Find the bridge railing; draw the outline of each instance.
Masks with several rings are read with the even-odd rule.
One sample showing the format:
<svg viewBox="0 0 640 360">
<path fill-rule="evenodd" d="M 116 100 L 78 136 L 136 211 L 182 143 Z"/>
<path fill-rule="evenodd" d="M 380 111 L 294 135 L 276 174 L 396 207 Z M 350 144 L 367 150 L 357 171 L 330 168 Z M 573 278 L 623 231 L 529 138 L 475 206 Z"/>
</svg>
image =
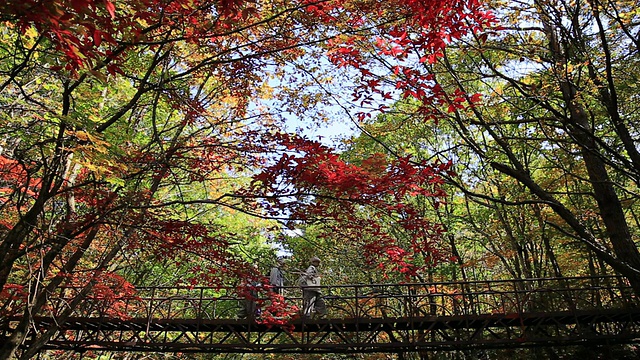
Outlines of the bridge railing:
<svg viewBox="0 0 640 360">
<path fill-rule="evenodd" d="M 323 286 L 322 290 L 331 318 L 413 318 L 417 317 L 566 311 L 629 307 L 638 305 L 638 300 L 624 278 L 613 276 L 596 277 L 550 278 L 537 279 L 394 284 L 363 284 Z M 231 319 L 236 317 L 246 297 L 236 288 L 178 287 L 140 287 L 134 296 L 121 296 L 93 294 L 72 312 L 75 317 L 107 317 L 161 319 Z M 65 309 L 80 289 L 64 288 L 51 296 L 48 314 L 58 314 Z M 285 301 L 302 308 L 301 289 L 296 287 L 284 288 Z M 259 307 L 267 308 L 270 301 L 261 291 L 257 302 Z"/>
<path fill-rule="evenodd" d="M 337 286 L 329 289 L 331 292 L 327 299 L 330 308 L 339 316 L 344 314 L 348 317 L 400 317 L 473 315 L 484 314 L 586 310 L 602 308 L 634 306 L 637 300 L 628 284 L 620 278 L 614 277 L 582 278 L 576 278 L 457 282 L 445 282 L 417 284 Z"/>
</svg>

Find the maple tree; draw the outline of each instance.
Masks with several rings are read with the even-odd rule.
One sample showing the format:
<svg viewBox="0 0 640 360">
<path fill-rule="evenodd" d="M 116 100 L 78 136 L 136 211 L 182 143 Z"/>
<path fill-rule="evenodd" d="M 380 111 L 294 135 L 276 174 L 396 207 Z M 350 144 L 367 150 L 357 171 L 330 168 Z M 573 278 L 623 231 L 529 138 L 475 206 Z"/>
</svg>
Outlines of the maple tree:
<svg viewBox="0 0 640 360">
<path fill-rule="evenodd" d="M 479 1 L 345 1 L 143 0 L 3 1 L 0 12 L 4 30 L 0 35 L 0 141 L 0 192 L 2 220 L 0 234 L 0 281 L 3 313 L 21 316 L 20 323 L 0 351 L 0 358 L 30 358 L 58 331 L 57 324 L 43 330 L 30 327 L 31 316 L 49 311 L 48 297 L 57 287 L 74 285 L 81 289 L 61 312 L 53 314 L 61 323 L 88 297 L 107 299 L 118 316 L 117 300 L 133 295 L 121 269 L 138 255 L 181 261 L 202 260 L 187 265 L 193 281 L 221 286 L 249 276 L 245 260 L 233 251 L 233 244 L 242 239 L 216 216 L 234 211 L 275 220 L 312 222 L 330 218 L 333 229 L 348 222 L 351 239 L 366 231 L 368 242 L 355 244 L 369 251 L 370 261 L 410 275 L 426 263 L 414 262 L 413 254 L 439 259 L 437 243 L 440 228 L 424 221 L 405 201 L 415 196 L 440 197 L 440 176 L 450 164 L 415 162 L 407 157 L 392 159 L 371 157 L 358 164 L 345 162 L 319 143 L 279 131 L 286 116 L 258 100 L 272 96 L 279 76 L 283 95 L 300 90 L 308 103 L 277 94 L 273 99 L 290 104 L 285 109 L 299 115 L 325 100 L 312 94 L 307 82 L 288 76 L 291 72 L 313 78 L 323 70 L 303 67 L 306 61 L 323 58 L 340 69 L 355 68 L 366 85 L 354 84 L 355 100 L 367 104 L 366 90 L 388 99 L 388 91 L 371 77 L 383 69 L 403 94 L 440 102 L 446 100 L 429 79 L 404 66 L 382 69 L 365 66 L 364 52 L 401 61 L 412 47 L 420 50 L 422 62 L 440 58 L 447 43 L 469 33 L 479 34 L 495 22 Z M 355 208 L 392 218 L 415 240 L 404 249 L 372 218 L 353 216 Z M 17 352 L 26 337 L 33 341 L 26 350 Z M 456 99 L 450 106 L 464 106 Z"/>
<path fill-rule="evenodd" d="M 443 197 L 441 174 L 447 172 L 450 164 L 414 164 L 407 158 L 388 160 L 379 153 L 365 159 L 358 165 L 347 163 L 326 147 L 304 138 L 286 136 L 285 148 L 296 149 L 295 154 L 286 154 L 259 174 L 254 177 L 256 187 L 249 190 L 250 197 L 257 196 L 269 200 L 265 207 L 276 217 L 285 210 L 290 228 L 295 228 L 297 223 L 316 224 L 317 237 L 332 238 L 337 242 L 363 250 L 368 263 L 381 269 L 398 271 L 409 276 L 415 276 L 419 266 L 412 262 L 418 256 L 423 257 L 422 264 L 442 261 L 446 254 L 439 251 L 438 240 L 442 229 L 436 224 L 429 224 L 407 200 L 419 196 L 438 198 Z M 383 219 L 392 219 L 411 241 L 401 246 L 396 240 L 397 236 L 383 226 Z"/>
<path fill-rule="evenodd" d="M 636 73 L 638 64 L 637 15 L 634 4 L 628 1 L 608 2 L 537 1 L 532 3 L 513 4 L 496 2 L 488 4 L 499 17 L 501 27 L 483 34 L 463 37 L 436 56 L 422 61 L 419 53 L 410 53 L 404 57 L 412 78 L 430 79 L 430 89 L 423 98 L 415 91 L 406 93 L 406 107 L 397 113 L 419 124 L 413 129 L 420 129 L 425 119 L 437 119 L 436 125 L 446 123 L 453 141 L 440 147 L 429 144 L 429 155 L 443 159 L 469 159 L 467 167 L 454 168 L 463 177 L 447 179 L 466 197 L 487 208 L 483 212 L 477 208 L 467 213 L 500 224 L 490 231 L 485 222 L 472 223 L 474 231 L 486 231 L 487 237 L 479 239 L 483 243 L 502 237 L 509 242 L 512 252 L 496 256 L 520 258 L 529 261 L 534 254 L 526 256 L 521 245 L 545 248 L 537 254 L 547 254 L 551 263 L 557 249 L 565 252 L 566 268 L 549 268 L 550 273 L 618 272 L 626 276 L 638 293 L 640 286 L 638 274 L 640 256 L 637 246 L 637 228 L 638 130 L 634 99 L 637 95 Z M 381 146 L 373 150 L 397 153 L 406 149 L 406 142 L 388 141 L 384 127 L 381 132 L 369 133 Z M 517 234 L 508 228 L 525 220 L 508 219 L 518 213 L 529 221 L 535 217 L 532 227 Z M 374 97 L 378 88 L 363 85 L 363 91 L 356 95 Z M 534 269 L 521 269 L 512 275 L 531 276 Z M 376 77 L 375 85 L 383 83 L 384 77 Z M 541 236 L 540 240 L 532 241 L 532 235 Z M 438 93 L 443 100 L 433 99 Z"/>
<path fill-rule="evenodd" d="M 547 221 L 558 221 L 551 211 L 538 204 L 493 204 L 456 190 L 454 183 L 449 178 L 444 186 L 448 197 L 439 207 L 419 206 L 421 213 L 433 223 L 441 223 L 448 231 L 442 235 L 456 260 L 457 266 L 445 263 L 429 270 L 430 279 L 447 281 L 458 278 L 480 280 L 488 278 L 495 279 L 539 278 L 568 275 L 597 275 L 589 271 L 594 267 L 584 265 L 589 255 L 574 244 L 573 240 L 555 232 Z M 448 122 L 440 122 L 437 127 L 413 112 L 419 104 L 414 101 L 402 101 L 395 104 L 384 115 L 363 123 L 364 134 L 348 140 L 348 150 L 342 156 L 349 159 L 356 159 L 375 152 L 401 149 L 411 154 L 416 159 L 440 158 L 444 161 L 457 159 L 451 168 L 457 175 L 460 182 L 468 183 L 466 190 L 494 198 L 509 197 L 523 197 L 520 187 L 499 174 L 494 174 L 489 167 L 477 166 L 477 160 L 470 148 L 462 145 L 455 130 Z M 544 162 L 544 158 L 531 157 L 530 162 Z"/>
</svg>

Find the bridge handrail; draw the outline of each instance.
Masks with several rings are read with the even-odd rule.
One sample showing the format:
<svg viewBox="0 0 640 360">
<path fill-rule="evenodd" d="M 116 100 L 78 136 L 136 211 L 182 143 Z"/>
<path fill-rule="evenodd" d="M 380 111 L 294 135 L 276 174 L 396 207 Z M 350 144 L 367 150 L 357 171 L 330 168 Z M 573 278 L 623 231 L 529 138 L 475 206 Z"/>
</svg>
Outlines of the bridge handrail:
<svg viewBox="0 0 640 360">
<path fill-rule="evenodd" d="M 321 286 L 330 309 L 330 315 L 341 317 L 405 317 L 500 313 L 519 313 L 550 309 L 568 311 L 587 308 L 600 308 L 613 304 L 617 306 L 636 306 L 638 301 L 626 280 L 616 274 L 594 277 L 536 278 L 513 280 L 487 280 L 386 284 L 345 284 Z M 170 286 L 152 287 L 137 287 L 135 296 L 116 299 L 125 316 L 151 318 L 233 318 L 245 299 L 240 287 Z M 76 312 L 81 316 L 112 316 L 104 311 L 106 299 L 89 297 Z M 71 297 L 75 296 L 81 287 L 65 287 L 52 294 L 50 310 L 65 307 Z M 288 286 L 284 288 L 285 300 L 302 308 L 301 289 L 296 286 Z M 268 294 L 260 293 L 257 302 L 268 304 L 269 300 Z"/>
<path fill-rule="evenodd" d="M 411 286 L 438 285 L 454 285 L 489 284 L 518 283 L 527 283 L 557 281 L 584 280 L 591 280 L 616 279 L 622 281 L 627 282 L 626 278 L 620 275 L 600 275 L 598 276 L 581 276 L 559 277 L 526 278 L 520 279 L 503 279 L 481 280 L 453 281 L 414 282 L 388 283 L 361 283 L 345 284 L 325 285 L 320 287 L 327 288 L 337 288 L 368 287 L 372 286 L 377 287 L 400 286 L 406 287 Z M 184 285 L 168 286 L 164 285 L 162 286 L 134 286 L 137 290 L 156 289 L 169 289 L 192 290 L 198 290 L 202 289 L 209 290 L 214 289 L 218 290 L 227 289 L 236 289 L 238 286 L 194 286 Z M 82 288 L 82 286 L 63 286 L 67 289 Z M 285 288 L 294 289 L 299 289 L 299 286 L 285 286 Z"/>
</svg>

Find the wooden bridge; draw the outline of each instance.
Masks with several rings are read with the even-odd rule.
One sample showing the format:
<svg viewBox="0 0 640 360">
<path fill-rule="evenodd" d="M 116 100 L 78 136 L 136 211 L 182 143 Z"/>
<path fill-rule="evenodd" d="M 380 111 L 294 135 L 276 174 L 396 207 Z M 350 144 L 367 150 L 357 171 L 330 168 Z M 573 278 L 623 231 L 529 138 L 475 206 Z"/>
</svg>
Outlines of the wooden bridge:
<svg viewBox="0 0 640 360">
<path fill-rule="evenodd" d="M 56 322 L 60 329 L 45 348 L 78 351 L 203 352 L 214 353 L 330 353 L 401 352 L 435 350 L 491 349 L 521 347 L 632 343 L 640 341 L 640 304 L 623 277 L 603 277 L 555 278 L 500 281 L 446 282 L 410 284 L 344 285 L 323 288 L 329 312 L 327 319 L 304 319 L 295 316 L 278 324 L 260 314 L 254 319 L 239 319 L 235 317 L 242 300 L 233 289 L 153 287 L 139 288 L 135 297 L 112 299 L 109 308 L 113 308 L 114 300 L 128 316 L 114 316 L 106 312 L 105 301 L 98 296 L 88 299 L 67 318 L 58 317 L 76 290 L 68 288 L 53 296 L 48 314 L 41 314 L 33 319 L 35 329 L 46 329 Z M 4 338 L 10 335 L 20 317 L 12 316 L 0 320 L 0 332 Z M 300 288 L 287 288 L 284 294 L 290 304 L 301 306 Z M 270 299 L 259 305 L 267 310 Z"/>
</svg>

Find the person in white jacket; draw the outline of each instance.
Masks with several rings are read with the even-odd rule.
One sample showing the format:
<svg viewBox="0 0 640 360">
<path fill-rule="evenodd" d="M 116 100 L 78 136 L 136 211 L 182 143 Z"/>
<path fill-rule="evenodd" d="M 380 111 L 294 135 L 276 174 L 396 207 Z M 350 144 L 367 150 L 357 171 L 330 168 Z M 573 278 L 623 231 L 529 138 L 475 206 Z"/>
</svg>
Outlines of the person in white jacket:
<svg viewBox="0 0 640 360">
<path fill-rule="evenodd" d="M 302 285 L 303 295 L 303 318 L 311 318 L 314 311 L 318 317 L 326 318 L 326 306 L 320 288 L 320 273 L 318 268 L 321 262 L 319 258 L 314 256 L 310 260 L 310 265 L 305 272 L 303 276 L 305 281 Z"/>
</svg>

